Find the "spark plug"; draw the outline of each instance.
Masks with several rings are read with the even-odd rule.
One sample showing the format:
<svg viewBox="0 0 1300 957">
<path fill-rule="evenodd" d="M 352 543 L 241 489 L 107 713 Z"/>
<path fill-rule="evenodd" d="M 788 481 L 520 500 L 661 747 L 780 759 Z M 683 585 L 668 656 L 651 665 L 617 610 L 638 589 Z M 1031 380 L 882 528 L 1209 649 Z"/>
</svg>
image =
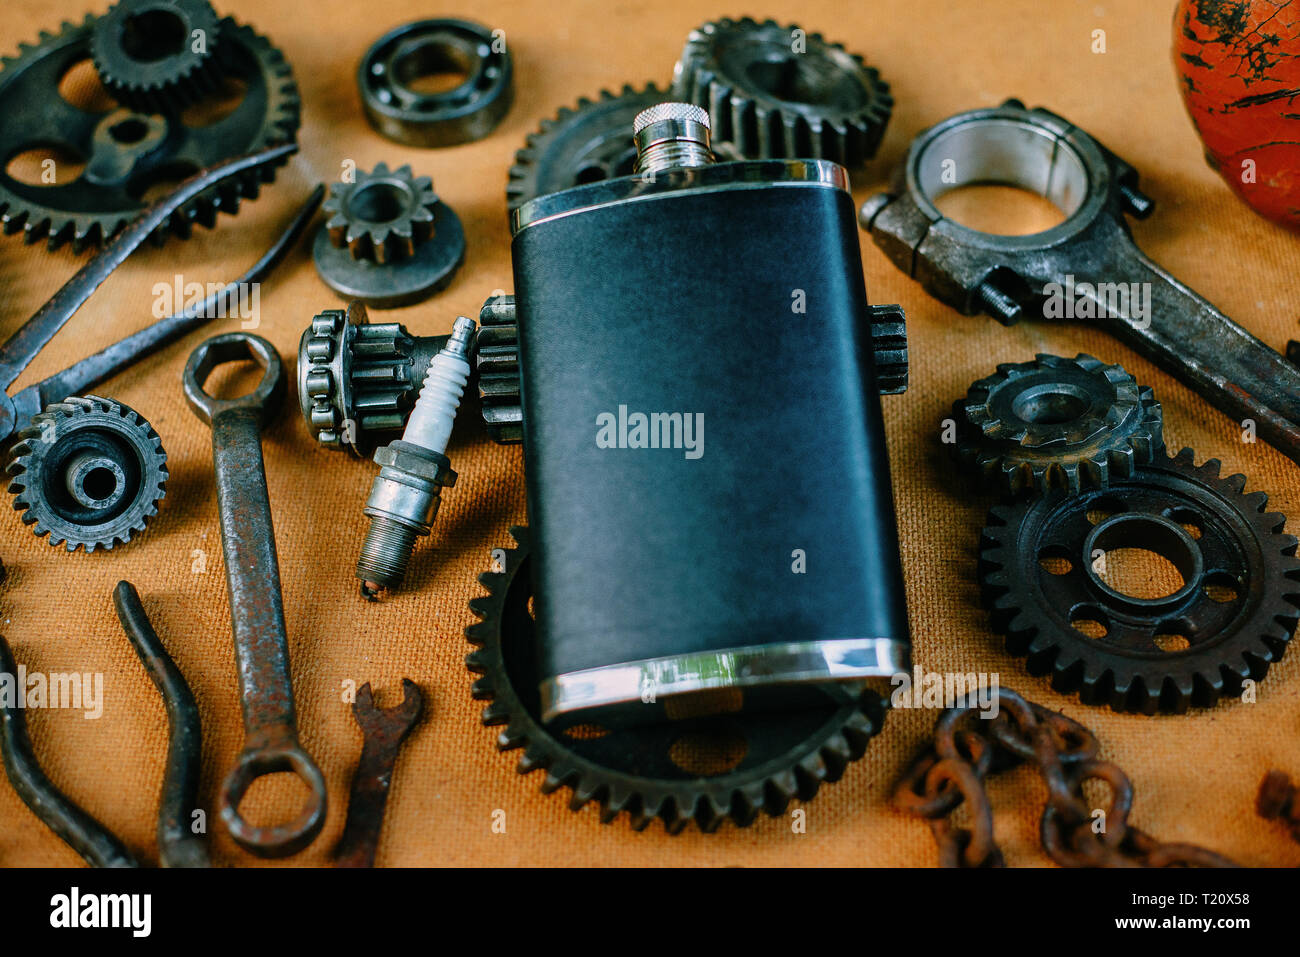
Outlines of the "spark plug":
<svg viewBox="0 0 1300 957">
<path fill-rule="evenodd" d="M 459 316 L 446 346 L 431 359 L 424 383 L 401 438 L 377 450 L 373 460 L 382 467 L 374 482 L 364 511 L 371 521 L 355 571 L 363 595 L 373 602 L 382 589 L 396 587 L 403 580 L 417 536 L 427 535 L 439 508 L 441 487 L 453 487 L 457 477 L 445 452 L 470 371 L 468 357 L 475 330 L 474 320 Z"/>
</svg>

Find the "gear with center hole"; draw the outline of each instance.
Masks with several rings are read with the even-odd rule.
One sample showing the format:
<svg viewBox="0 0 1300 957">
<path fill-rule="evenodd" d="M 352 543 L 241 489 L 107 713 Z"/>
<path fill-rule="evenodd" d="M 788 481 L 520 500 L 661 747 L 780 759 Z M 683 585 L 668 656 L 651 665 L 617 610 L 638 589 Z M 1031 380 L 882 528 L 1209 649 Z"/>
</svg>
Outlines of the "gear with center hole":
<svg viewBox="0 0 1300 957">
<path fill-rule="evenodd" d="M 55 182 L 19 180 L 8 167 L 0 167 L 0 221 L 6 234 L 22 232 L 27 244 L 45 239 L 50 250 L 69 242 L 79 252 L 107 241 L 146 208 L 152 199 L 171 191 L 180 181 L 218 162 L 293 140 L 300 122 L 300 95 L 283 55 L 259 34 L 227 17 L 217 25 L 214 56 L 220 61 L 224 88 L 231 98 L 206 97 L 192 107 L 201 113 L 211 104 L 214 115 L 140 113 L 126 106 L 102 114 L 75 107 L 60 95 L 60 82 L 74 64 L 89 59 L 100 18 L 91 15 L 78 25 L 65 23 L 56 35 L 44 31 L 36 45 L 21 44 L 17 55 L 0 60 L 0 139 L 11 156 L 59 148 L 86 165 L 77 177 L 53 167 Z M 243 198 L 256 198 L 262 184 L 274 180 L 275 165 L 266 164 L 209 189 L 174 214 L 151 238 L 159 244 L 170 234 L 187 238 L 195 222 L 212 228 L 219 212 L 236 213 Z"/>
<path fill-rule="evenodd" d="M 220 88 L 222 72 L 216 54 L 220 41 L 218 17 L 207 0 L 118 0 L 96 24 L 91 41 L 92 61 L 101 81 L 114 100 L 139 113 L 177 112 Z"/>
<path fill-rule="evenodd" d="M 65 543 L 69 552 L 83 545 L 87 552 L 129 542 L 158 511 L 158 503 L 164 496 L 167 477 L 166 457 L 159 436 L 139 414 L 121 403 L 95 396 L 75 397 L 47 406 L 18 437 L 7 466 L 15 507 L 37 536 L 49 535 L 49 545 Z"/>
<path fill-rule="evenodd" d="M 1012 495 L 1061 488 L 1074 494 L 1085 488 L 1104 488 L 1112 479 L 1129 477 L 1164 449 L 1162 411 L 1150 388 L 1140 385 L 1119 364 L 1108 365 L 1083 353 L 1072 359 L 1041 353 L 1031 362 L 999 364 L 996 373 L 972 384 L 965 398 L 953 403 L 953 417 L 957 425 L 957 443 L 952 446 L 965 469 L 976 476 L 986 490 Z"/>
<path fill-rule="evenodd" d="M 893 100 L 887 83 L 857 55 L 815 33 L 808 34 L 793 25 L 784 27 L 771 20 L 759 23 L 748 17 L 706 23 L 691 33 L 675 69 L 672 96 L 706 108 L 711 115 L 713 143 L 732 143 L 744 158 L 815 158 L 831 160 L 848 167 L 859 166 L 876 154 L 892 111 Z"/>
<path fill-rule="evenodd" d="M 499 550 L 500 570 L 479 576 L 489 595 L 471 600 L 470 608 L 481 620 L 465 629 L 468 640 L 479 647 L 466 657 L 468 670 L 482 676 L 474 682 L 473 697 L 488 701 L 481 718 L 486 726 L 503 726 L 497 741 L 498 750 L 524 749 L 517 768 L 521 774 L 544 769 L 543 793 L 550 793 L 565 785 L 572 791 L 569 806 L 575 811 L 594 801 L 600 805 L 601 820 L 607 824 L 626 810 L 634 829 L 641 830 L 657 817 L 672 834 L 694 821 L 701 831 L 712 832 L 727 818 L 743 827 L 753 822 L 760 810 L 774 816 L 783 814 L 791 800 L 811 800 L 823 782 L 838 780 L 850 762 L 859 759 L 883 723 L 886 705 L 874 692 L 863 690 L 860 697 L 842 689 L 792 688 L 791 711 L 757 713 L 739 712 L 686 718 L 657 726 L 607 729 L 580 723 L 571 727 L 541 723 L 535 651 L 535 626 L 531 614 L 530 542 L 527 528 L 513 528 L 519 548 Z M 697 765 L 694 760 L 711 756 L 713 760 Z M 723 762 L 730 766 L 709 776 Z"/>
<path fill-rule="evenodd" d="M 627 84 L 618 95 L 602 90 L 595 101 L 582 97 L 574 108 L 561 108 L 554 118 L 543 120 L 539 130 L 527 136 L 525 147 L 518 151 L 509 172 L 506 192 L 508 211 L 512 212 L 531 199 L 577 186 L 632 174 L 636 165 L 637 153 L 632 134 L 634 118 L 642 111 L 663 102 L 669 95 L 652 83 L 639 90 Z M 738 159 L 739 155 L 725 148 L 715 151 L 720 159 Z"/>
<path fill-rule="evenodd" d="M 449 283 L 464 259 L 466 245 L 463 229 L 457 216 L 434 192 L 431 177 L 415 177 L 409 164 L 391 172 L 386 163 L 380 163 L 370 172 L 358 171 L 352 181 L 334 184 L 323 206 L 326 219 L 314 241 L 313 256 L 320 277 L 332 289 L 346 299 L 360 301 L 374 308 L 390 308 L 422 301 Z"/>
<path fill-rule="evenodd" d="M 1244 494 L 1245 476 L 1221 477 L 1216 459 L 1195 466 L 1192 450 L 1184 448 L 1174 459 L 1164 455 L 1104 489 L 1069 496 L 1059 490 L 1034 500 L 992 509 L 981 538 L 978 576 L 994 630 L 1005 636 L 1008 651 L 1026 658 L 1031 674 L 1050 674 L 1055 689 L 1078 693 L 1085 703 L 1107 705 L 1118 711 L 1183 713 L 1189 706 L 1210 707 L 1223 697 L 1239 694 L 1246 680 L 1263 680 L 1271 663 L 1280 660 L 1300 618 L 1300 570 L 1296 537 L 1284 533 L 1285 515 L 1265 512 L 1268 496 L 1260 491 Z M 1150 561 L 1142 566 L 1143 582 L 1126 575 L 1118 551 L 1137 549 L 1155 552 L 1174 567 L 1154 575 Z"/>
</svg>

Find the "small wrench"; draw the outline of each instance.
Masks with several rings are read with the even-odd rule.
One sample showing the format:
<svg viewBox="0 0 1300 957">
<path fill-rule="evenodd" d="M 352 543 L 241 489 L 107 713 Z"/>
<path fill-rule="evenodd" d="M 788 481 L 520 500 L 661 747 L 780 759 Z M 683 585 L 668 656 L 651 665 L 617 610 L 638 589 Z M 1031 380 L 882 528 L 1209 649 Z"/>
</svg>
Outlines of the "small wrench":
<svg viewBox="0 0 1300 957">
<path fill-rule="evenodd" d="M 336 867 L 373 867 L 393 772 L 400 747 L 423 713 L 423 697 L 418 684 L 404 677 L 402 684 L 404 697 L 400 705 L 386 709 L 376 708 L 370 683 L 365 683 L 358 692 L 352 708 L 354 717 L 364 736 L 363 751 L 353 779 L 344 833 L 334 852 Z"/>
<path fill-rule="evenodd" d="M 1238 421 L 1250 419 L 1263 439 L 1300 464 L 1300 369 L 1144 255 L 1132 238 L 1124 214 L 1145 219 L 1155 203 L 1138 189 L 1138 172 L 1075 125 L 1043 108 L 1031 109 L 1011 99 L 1000 107 L 960 113 L 918 134 L 889 191 L 867 198 L 858 217 L 879 247 L 932 296 L 968 315 L 984 311 L 1008 325 L 1032 313 L 1031 307 L 1049 299 L 1071 303 L 1065 314 L 1046 318 L 1088 318 Z M 967 228 L 942 214 L 934 200 L 952 187 L 980 183 L 1000 183 L 1023 188 L 1051 199 L 1067 216 L 1062 223 L 1033 235 L 998 235 Z M 1149 296 L 1149 309 L 1134 302 Z"/>
<path fill-rule="evenodd" d="M 212 427 L 217 497 L 245 732 L 244 748 L 225 779 L 220 798 L 220 816 L 234 840 L 249 851 L 265 858 L 294 855 L 313 841 L 325 821 L 326 789 L 322 773 L 298 741 L 278 564 L 260 437 L 261 430 L 284 400 L 285 380 L 281 359 L 267 339 L 239 332 L 214 336 L 193 350 L 183 374 L 184 395 L 199 418 Z M 254 780 L 264 775 L 287 771 L 296 775 L 310 791 L 302 812 L 288 824 L 270 827 L 252 826 L 239 813 L 239 805 Z M 202 387 L 217 365 L 252 358 L 265 369 L 260 384 L 246 396 L 218 400 Z"/>
</svg>

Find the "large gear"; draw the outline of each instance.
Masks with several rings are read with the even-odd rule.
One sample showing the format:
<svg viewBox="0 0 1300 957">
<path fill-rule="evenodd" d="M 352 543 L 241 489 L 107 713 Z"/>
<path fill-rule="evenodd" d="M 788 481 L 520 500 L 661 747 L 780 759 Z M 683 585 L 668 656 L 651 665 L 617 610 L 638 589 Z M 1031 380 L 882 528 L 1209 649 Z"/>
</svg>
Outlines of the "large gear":
<svg viewBox="0 0 1300 957">
<path fill-rule="evenodd" d="M 760 24 L 749 17 L 708 22 L 691 32 L 674 72 L 673 97 L 707 108 L 711 116 L 714 143 L 732 143 L 745 158 L 821 158 L 856 167 L 875 155 L 892 112 L 893 98 L 877 70 L 864 64 L 863 58 L 822 37 L 768 20 Z"/>
<path fill-rule="evenodd" d="M 582 97 L 574 108 L 561 108 L 555 118 L 543 120 L 539 130 L 527 136 L 525 147 L 517 152 L 515 162 L 509 170 L 506 192 L 508 209 L 512 211 L 531 199 L 587 183 L 632 174 L 638 154 L 632 136 L 633 120 L 642 110 L 662 102 L 668 94 L 652 83 L 639 90 L 627 84 L 618 95 L 602 90 L 595 101 Z"/>
<path fill-rule="evenodd" d="M 1059 491 L 1033 500 L 992 509 L 980 545 L 979 578 L 994 630 L 1004 635 L 1009 652 L 1027 657 L 1030 673 L 1050 675 L 1058 691 L 1078 691 L 1083 702 L 1148 714 L 1211 706 L 1222 697 L 1238 694 L 1247 679 L 1259 681 L 1283 654 L 1300 618 L 1300 570 L 1296 537 L 1284 533 L 1285 515 L 1265 512 L 1268 497 L 1262 492 L 1243 493 L 1245 476 L 1221 477 L 1216 459 L 1196 467 L 1190 448 L 1173 458 L 1163 455 L 1105 489 L 1069 495 Z M 1177 570 L 1183 584 L 1167 593 L 1145 598 L 1111 586 L 1105 574 L 1113 552 L 1124 548 L 1156 551 Z"/>
<path fill-rule="evenodd" d="M 91 41 L 92 60 L 101 81 L 117 102 L 139 113 L 177 112 L 220 88 L 222 73 L 216 54 L 220 41 L 218 17 L 207 0 L 120 0 L 97 21 Z"/>
<path fill-rule="evenodd" d="M 1033 362 L 999 364 L 995 374 L 972 384 L 965 398 L 953 403 L 953 417 L 957 424 L 955 452 L 965 468 L 975 474 L 986 489 L 1016 495 L 1025 492 L 1046 492 L 1055 487 L 1075 494 L 1084 488 L 1103 488 L 1113 479 L 1127 477 L 1163 450 L 1162 411 L 1150 388 L 1140 385 L 1121 367 L 1081 353 L 1073 359 L 1040 353 Z"/>
<path fill-rule="evenodd" d="M 500 550 L 500 570 L 479 576 L 490 594 L 470 601 L 471 610 L 483 620 L 466 628 L 467 639 L 479 647 L 466 658 L 469 670 L 482 676 L 473 685 L 473 697 L 489 702 L 481 715 L 484 725 L 502 727 L 496 744 L 501 751 L 523 749 L 517 770 L 522 774 L 544 769 L 543 792 L 550 793 L 565 785 L 572 791 L 569 806 L 576 811 L 595 800 L 606 824 L 625 811 L 638 831 L 657 818 L 674 834 L 693 821 L 704 832 L 714 831 L 726 818 L 741 826 L 750 825 L 760 811 L 780 816 L 792 800 L 811 800 L 823 782 L 838 780 L 850 762 L 862 756 L 869 741 L 882 727 L 885 703 L 872 692 L 805 690 L 791 693 L 811 696 L 803 706 L 790 711 L 694 717 L 655 726 L 611 730 L 580 724 L 564 729 L 541 723 L 534 640 L 534 623 L 530 613 L 530 548 L 527 528 L 516 528 L 511 531 L 520 547 Z M 709 777 L 700 769 L 687 770 L 674 760 L 675 748 L 690 740 L 722 750 L 740 741 L 746 749 L 742 758 L 728 769 Z"/>
<path fill-rule="evenodd" d="M 7 469 L 15 507 L 37 536 L 49 535 L 49 545 L 65 543 L 69 552 L 83 545 L 87 552 L 129 542 L 158 511 L 158 503 L 164 496 L 167 477 L 166 456 L 157 433 L 139 414 L 121 403 L 95 396 L 70 398 L 46 407 L 19 436 L 10 453 Z"/>
<path fill-rule="evenodd" d="M 78 252 L 108 240 L 147 207 L 146 194 L 221 161 L 293 139 L 300 123 L 299 93 L 283 55 L 259 34 L 227 17 L 218 23 L 215 45 L 224 76 L 243 85 L 242 98 L 231 111 L 202 126 L 189 126 L 182 114 L 144 114 L 125 107 L 105 113 L 92 113 L 70 105 L 59 93 L 59 82 L 72 65 L 89 57 L 100 18 L 91 15 L 78 25 L 65 22 L 57 34 L 43 32 L 37 44 L 21 44 L 17 55 L 0 60 L 0 141 L 9 156 L 58 145 L 87 163 L 83 174 L 64 183 L 55 167 L 55 182 L 34 184 L 16 179 L 7 168 L 0 168 L 0 220 L 6 233 L 22 232 L 28 244 L 45 238 L 51 250 L 69 241 Z M 186 238 L 195 222 L 212 227 L 219 212 L 236 212 L 242 199 L 256 197 L 262 184 L 274 180 L 274 165 L 267 164 L 204 192 L 176 213 L 152 237 L 160 243 L 169 233 Z"/>
</svg>

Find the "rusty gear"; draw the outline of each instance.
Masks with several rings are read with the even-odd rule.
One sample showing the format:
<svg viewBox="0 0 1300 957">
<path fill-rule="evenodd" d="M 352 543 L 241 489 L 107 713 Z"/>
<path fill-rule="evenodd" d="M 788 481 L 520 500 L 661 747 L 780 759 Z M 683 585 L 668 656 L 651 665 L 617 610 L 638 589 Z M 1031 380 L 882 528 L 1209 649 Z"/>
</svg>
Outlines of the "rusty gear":
<svg viewBox="0 0 1300 957">
<path fill-rule="evenodd" d="M 104 87 L 120 104 L 140 113 L 177 112 L 220 88 L 223 73 L 216 56 L 220 40 L 218 17 L 207 0 L 119 0 L 96 23 L 90 46 L 94 66 Z"/>
<path fill-rule="evenodd" d="M 83 545 L 87 552 L 129 542 L 158 511 L 158 503 L 164 496 L 167 477 L 166 456 L 158 434 L 137 412 L 120 403 L 96 396 L 75 397 L 47 406 L 18 437 L 7 466 L 15 507 L 37 536 L 49 535 L 49 545 L 65 543 L 69 552 Z"/>
<path fill-rule="evenodd" d="M 652 83 L 639 90 L 627 84 L 618 95 L 602 89 L 595 101 L 583 96 L 574 108 L 561 108 L 555 117 L 542 120 L 539 130 L 527 136 L 524 148 L 518 151 L 509 172 L 506 190 L 508 211 L 513 211 L 530 199 L 577 186 L 633 173 L 637 155 L 632 136 L 633 120 L 638 113 L 663 101 L 668 94 Z"/>
<path fill-rule="evenodd" d="M 593 801 L 598 802 L 602 821 L 608 823 L 626 810 L 634 829 L 641 830 L 657 817 L 672 834 L 694 821 L 703 832 L 714 831 L 727 817 L 740 826 L 750 825 L 760 811 L 780 816 L 792 800 L 811 800 L 823 782 L 838 780 L 849 763 L 860 758 L 884 720 L 884 703 L 876 694 L 806 691 L 817 699 L 805 708 L 774 713 L 734 713 L 691 718 L 656 726 L 607 730 L 581 724 L 564 729 L 541 722 L 534 648 L 534 623 L 530 613 L 530 548 L 527 528 L 513 528 L 519 548 L 501 550 L 501 569 L 479 576 L 490 594 L 471 600 L 470 609 L 483 620 L 466 628 L 466 637 L 478 648 L 466 657 L 469 670 L 482 676 L 474 682 L 473 697 L 488 701 L 481 718 L 486 726 L 503 726 L 497 741 L 498 750 L 523 749 L 517 770 L 522 774 L 544 769 L 543 793 L 565 786 L 571 789 L 570 808 L 576 811 Z M 689 739 L 701 740 L 726 748 L 743 738 L 745 753 L 735 765 L 713 777 L 685 769 L 673 760 L 674 747 Z"/>
<path fill-rule="evenodd" d="M 966 469 L 977 476 L 985 489 L 1013 495 L 1062 488 L 1074 494 L 1085 488 L 1103 488 L 1114 478 L 1126 478 L 1163 449 L 1162 411 L 1150 388 L 1140 385 L 1118 364 L 1109 365 L 1083 353 L 1072 359 L 1041 353 L 1031 362 L 1000 364 L 996 373 L 972 384 L 965 398 L 954 403 L 953 416 L 957 424 L 956 456 Z"/>
<path fill-rule="evenodd" d="M 1064 692 L 1078 691 L 1083 702 L 1147 714 L 1213 706 L 1221 697 L 1239 694 L 1246 679 L 1260 680 L 1283 654 L 1300 618 L 1300 570 L 1296 537 L 1284 533 L 1285 515 L 1265 512 L 1267 494 L 1257 491 L 1244 495 L 1245 476 L 1221 477 L 1216 459 L 1196 467 L 1190 448 L 1172 458 L 1164 455 L 1108 488 L 1070 496 L 1058 491 L 1029 502 L 992 508 L 980 544 L 979 578 L 994 630 L 1004 635 L 1009 652 L 1026 657 L 1031 674 L 1051 674 L 1053 686 Z M 1156 550 L 1179 571 L 1183 585 L 1168 595 L 1143 599 L 1112 588 L 1103 577 L 1105 554 L 1124 547 Z"/>
<path fill-rule="evenodd" d="M 382 161 L 370 172 L 358 171 L 353 180 L 334 184 L 323 207 L 327 219 L 313 243 L 313 260 L 323 281 L 344 298 L 363 302 L 375 308 L 389 308 L 421 301 L 448 284 L 463 261 L 466 247 L 463 229 L 457 215 L 435 194 L 430 176 L 415 176 L 409 164 L 392 171 Z"/>
<path fill-rule="evenodd" d="M 65 23 L 56 34 L 43 33 L 36 44 L 21 44 L 17 55 L 0 59 L 0 139 L 13 154 L 62 143 L 86 161 L 86 173 L 69 182 L 33 184 L 21 181 L 0 166 L 0 221 L 6 234 L 21 232 L 27 244 L 45 239 L 50 250 L 69 242 L 77 252 L 104 243 L 148 207 L 147 193 L 229 158 L 293 140 L 300 122 L 300 94 L 282 54 L 263 37 L 227 17 L 219 22 L 215 42 L 224 76 L 244 84 L 243 97 L 232 111 L 203 126 L 189 126 L 182 114 L 143 114 L 124 107 L 105 113 L 91 113 L 72 106 L 59 94 L 59 83 L 70 63 L 89 58 L 99 19 L 92 15 L 79 24 Z M 243 198 L 256 198 L 262 184 L 273 181 L 276 166 L 268 164 L 212 188 L 179 210 L 152 237 L 159 243 L 169 234 L 187 238 L 195 222 L 212 228 L 219 212 L 236 213 Z"/>
<path fill-rule="evenodd" d="M 739 20 L 721 19 L 692 30 L 676 67 L 672 90 L 675 97 L 708 109 L 711 117 L 713 142 L 733 144 L 740 154 L 749 159 L 776 158 L 818 158 L 831 160 L 849 167 L 859 166 L 876 154 L 894 104 L 888 86 L 860 55 L 847 53 L 842 46 L 825 40 L 820 33 L 807 34 L 794 25 L 782 26 L 771 20 L 760 23 L 748 17 Z"/>
<path fill-rule="evenodd" d="M 488 433 L 499 444 L 515 444 L 523 441 L 523 417 L 518 359 L 519 351 L 515 296 L 499 294 L 486 300 L 480 312 L 475 358 L 482 415 Z"/>
</svg>

